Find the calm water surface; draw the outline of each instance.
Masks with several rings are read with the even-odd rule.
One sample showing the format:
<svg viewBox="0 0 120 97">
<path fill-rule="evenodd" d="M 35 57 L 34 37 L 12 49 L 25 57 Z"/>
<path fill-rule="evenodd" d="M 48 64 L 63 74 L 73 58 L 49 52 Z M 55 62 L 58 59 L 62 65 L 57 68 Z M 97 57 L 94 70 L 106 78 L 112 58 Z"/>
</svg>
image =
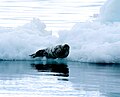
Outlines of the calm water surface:
<svg viewBox="0 0 120 97">
<path fill-rule="evenodd" d="M 70 62 L 60 62 L 54 61 L 50 62 L 40 61 L 1 61 L 0 64 L 0 96 L 11 97 L 49 97 L 62 97 L 60 96 L 67 97 L 120 97 L 120 64 L 92 64 L 88 63 Z"/>
<path fill-rule="evenodd" d="M 53 32 L 65 29 L 70 29 L 75 23 L 87 21 L 92 19 L 89 19 L 93 17 L 97 14 L 99 14 L 100 7 L 103 5 L 106 0 L 0 0 L 0 26 L 4 26 L 11 27 L 20 26 L 28 22 L 34 18 L 38 18 L 44 22 L 47 26 L 48 31 L 49 30 L 52 30 Z"/>
</svg>

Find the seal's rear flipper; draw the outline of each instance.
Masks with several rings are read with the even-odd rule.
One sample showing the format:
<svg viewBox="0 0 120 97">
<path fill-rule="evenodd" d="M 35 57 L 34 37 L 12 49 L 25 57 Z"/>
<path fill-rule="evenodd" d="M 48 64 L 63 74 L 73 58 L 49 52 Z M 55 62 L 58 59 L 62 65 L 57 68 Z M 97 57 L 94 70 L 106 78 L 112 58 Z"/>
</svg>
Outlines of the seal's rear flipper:
<svg viewBox="0 0 120 97">
<path fill-rule="evenodd" d="M 28 55 L 31 56 L 33 58 L 37 57 L 36 56 L 36 54 L 31 54 L 33 55 Z"/>
<path fill-rule="evenodd" d="M 45 50 L 38 50 L 37 52 L 31 55 L 28 56 L 31 56 L 32 58 L 39 57 L 44 57 L 45 55 Z"/>
</svg>

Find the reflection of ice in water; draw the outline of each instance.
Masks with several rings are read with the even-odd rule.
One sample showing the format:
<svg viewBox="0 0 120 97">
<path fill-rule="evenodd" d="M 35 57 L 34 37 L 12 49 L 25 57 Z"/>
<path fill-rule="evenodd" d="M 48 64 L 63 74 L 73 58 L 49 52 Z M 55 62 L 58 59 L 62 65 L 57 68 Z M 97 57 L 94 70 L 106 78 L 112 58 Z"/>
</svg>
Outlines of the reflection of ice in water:
<svg viewBox="0 0 120 97">
<path fill-rule="evenodd" d="M 102 97 L 99 91 L 86 91 L 81 88 L 83 87 L 77 88 L 75 88 L 73 83 L 69 81 L 69 78 L 70 77 L 58 76 L 54 76 L 55 73 L 53 71 L 53 73 L 49 71 L 43 72 L 37 71 L 33 66 L 29 65 L 35 63 L 27 62 L 11 62 L 7 61 L 5 62 L 1 62 L 0 65 L 0 72 L 1 70 L 0 77 L 0 96 L 9 97 L 17 96 L 18 97 L 54 97 L 62 97 L 60 96 L 67 97 Z M 56 64 L 57 67 L 58 65 L 58 70 L 60 64 Z M 61 79 L 68 79 L 68 80 L 59 80 Z M 47 64 L 43 64 L 46 65 L 47 67 Z M 67 69 L 66 65 L 65 66 Z M 48 68 L 49 70 L 49 65 Z"/>
</svg>

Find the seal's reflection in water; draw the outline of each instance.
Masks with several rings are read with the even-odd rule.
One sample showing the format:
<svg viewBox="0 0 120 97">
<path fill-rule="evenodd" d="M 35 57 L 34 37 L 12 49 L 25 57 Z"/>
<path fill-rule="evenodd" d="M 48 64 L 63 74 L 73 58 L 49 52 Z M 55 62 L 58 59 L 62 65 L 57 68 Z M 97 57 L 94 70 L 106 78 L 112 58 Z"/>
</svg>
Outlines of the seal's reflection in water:
<svg viewBox="0 0 120 97">
<path fill-rule="evenodd" d="M 39 72 L 46 72 L 45 75 L 59 76 L 64 77 L 63 79 L 58 79 L 61 80 L 65 80 L 65 81 L 69 80 L 64 78 L 69 76 L 69 71 L 68 67 L 66 63 L 61 63 L 54 61 L 55 62 L 51 61 L 53 62 L 47 62 L 43 63 L 45 62 L 40 62 L 36 64 L 34 63 L 30 65 Z"/>
</svg>

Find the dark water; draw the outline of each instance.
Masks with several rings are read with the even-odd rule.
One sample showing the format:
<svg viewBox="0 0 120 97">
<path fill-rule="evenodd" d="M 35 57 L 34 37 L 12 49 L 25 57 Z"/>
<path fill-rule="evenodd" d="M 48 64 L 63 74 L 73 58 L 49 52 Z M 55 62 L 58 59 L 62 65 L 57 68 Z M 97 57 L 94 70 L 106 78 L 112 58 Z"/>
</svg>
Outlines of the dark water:
<svg viewBox="0 0 120 97">
<path fill-rule="evenodd" d="M 0 64 L 0 97 L 4 96 L 5 97 L 55 97 L 62 97 L 60 96 L 69 97 L 120 97 L 120 64 L 93 64 L 87 63 L 73 62 L 69 62 L 45 61 L 1 61 Z"/>
</svg>

